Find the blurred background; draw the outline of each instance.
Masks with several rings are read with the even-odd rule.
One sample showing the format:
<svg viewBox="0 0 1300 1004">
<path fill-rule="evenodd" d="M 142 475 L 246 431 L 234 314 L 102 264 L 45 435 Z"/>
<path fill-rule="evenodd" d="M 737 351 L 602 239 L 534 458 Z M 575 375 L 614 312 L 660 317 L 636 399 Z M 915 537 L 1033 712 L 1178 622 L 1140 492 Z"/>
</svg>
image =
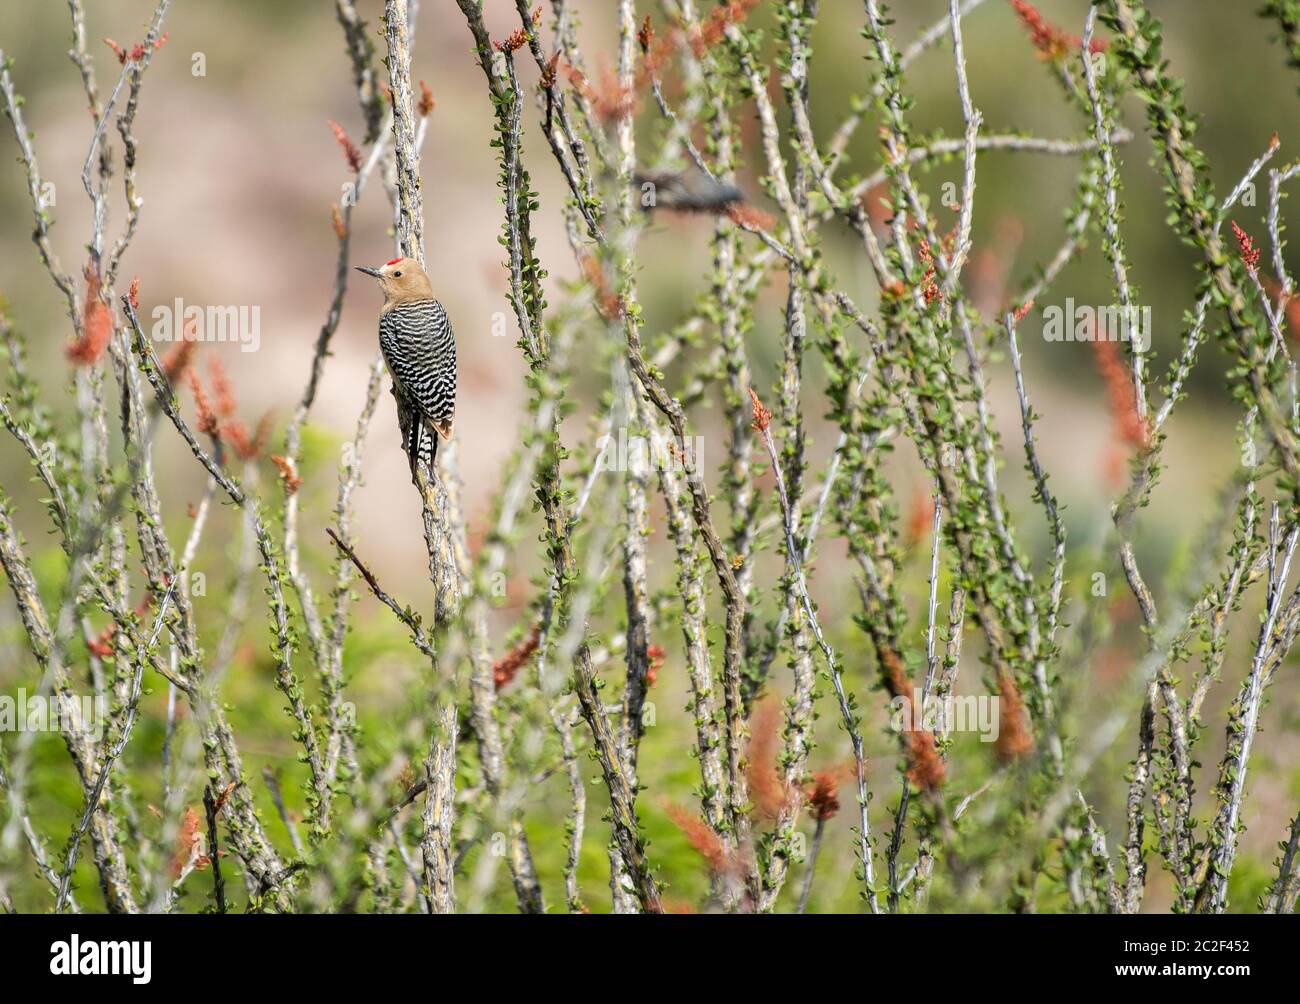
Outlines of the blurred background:
<svg viewBox="0 0 1300 1004">
<path fill-rule="evenodd" d="M 142 223 L 122 266 L 119 287 L 139 275 L 141 317 L 168 303 L 258 305 L 262 319 L 259 351 L 216 345 L 249 427 L 269 413 L 274 453 L 302 388 L 331 293 L 336 247 L 330 213 L 349 174 L 328 122 L 336 119 L 358 143 L 364 134 L 334 6 L 321 0 L 177 2 L 146 78 L 137 124 Z M 515 337 L 493 337 L 494 314 L 508 310 L 490 110 L 462 16 L 447 0 L 424 0 L 416 29 L 413 76 L 428 83 L 436 100 L 422 159 L 428 273 L 455 326 L 461 361 L 457 433 L 469 524 L 481 530 L 526 401 Z M 1185 88 L 1217 191 L 1226 192 L 1278 132 L 1281 163 L 1300 152 L 1300 79 L 1250 0 L 1149 0 L 1166 27 L 1165 57 Z M 1091 345 L 1044 343 L 1036 310 L 1021 329 L 1043 463 L 1067 512 L 1073 594 L 1084 598 L 1119 483 L 1106 392 Z M 65 4 L 0 3 L 0 32 L 44 174 L 56 187 L 53 239 L 67 270 L 83 260 L 91 213 L 79 178 L 92 126 L 69 47 Z M 1221 351 L 1207 347 L 1169 429 L 1165 471 L 1138 529 L 1139 558 L 1161 590 L 1175 589 L 1235 462 L 1237 409 L 1228 399 Z M 1078 158 L 992 152 L 981 156 L 968 287 L 993 308 L 1026 284 L 1062 242 L 1064 215 L 1074 198 Z M 989 133 L 1019 130 L 1054 139 L 1086 139 L 1092 128 L 1066 101 L 1007 0 L 987 0 L 964 21 L 971 90 Z M 1128 103 L 1122 120 L 1136 135 L 1122 150 L 1126 239 L 1139 303 L 1151 306 L 1158 375 L 1176 350 L 1197 281 L 1196 254 L 1171 235 L 1140 105 Z M 386 388 L 371 430 L 364 482 L 355 499 L 359 548 L 390 590 L 422 609 L 431 608 L 417 506 Z M 352 433 L 376 347 L 377 289 L 354 273 L 309 431 L 304 503 L 308 546 L 323 545 L 339 444 Z M 68 402 L 67 317 L 30 240 L 31 209 L 9 122 L 0 133 L 0 286 L 45 385 Z M 1257 755 L 1235 908 L 1249 908 L 1300 795 L 1300 694 L 1291 665 L 1273 690 Z M 656 863 L 672 863 L 676 895 L 688 898 L 706 885 L 705 871 L 658 807 L 661 796 L 692 804 L 695 762 L 676 754 L 691 742 L 677 630 L 661 626 L 669 656 L 658 685 L 659 725 L 646 739 L 644 808 Z M 651 335 L 670 329 L 708 286 L 710 220 L 656 214 L 641 242 L 639 283 Z M 811 86 L 815 128 L 824 143 L 871 81 L 858 4 L 826 0 L 814 35 Z M 386 612 L 363 598 L 351 673 L 362 722 L 377 722 L 402 701 L 415 658 Z M 292 758 L 277 695 L 258 683 L 265 650 L 257 621 L 228 685 L 246 730 L 250 767 Z M 1131 697 L 1124 680 L 1143 644 L 1126 589 L 1114 578 L 1115 641 L 1077 669 L 1083 720 Z M 566 190 L 533 120 L 525 144 L 541 205 L 535 230 L 557 302 L 564 283 L 578 278 L 560 212 Z M 813 583 L 864 704 L 876 706 L 846 569 L 828 544 Z M 1026 546 L 1038 558 L 1046 551 L 1040 514 L 1028 508 L 1010 368 L 1001 357 L 991 367 L 993 405 L 1008 448 L 1003 477 Z M 950 51 L 938 45 L 908 69 L 914 131 L 961 135 Z M 144 35 L 150 0 L 88 2 L 88 43 L 105 94 L 119 67 L 103 36 L 129 46 Z M 15 498 L 27 537 L 42 561 L 57 562 L 25 457 L 9 438 L 0 439 L 0 481 Z M 770 386 L 779 360 L 785 282 L 774 280 L 762 294 L 747 342 L 758 386 Z M 178 442 L 164 436 L 156 459 L 162 494 L 183 533 L 185 507 L 202 493 L 200 470 Z M 389 206 L 376 184 L 353 215 L 353 263 L 377 265 L 392 257 Z M 1111 303 L 1111 276 L 1095 240 L 1041 303 Z M 875 301 L 870 272 L 847 228 L 832 223 L 822 231 L 835 278 L 865 309 Z M 551 882 L 562 858 L 563 783 L 551 782 L 528 818 Z M 617 39 L 609 0 L 574 0 L 588 61 L 611 63 Z M 498 619 L 500 651 L 535 595 L 531 537 L 525 537 Z M 7 693 L 32 676 L 8 592 L 0 604 L 0 689 Z M 1127 736 L 1087 792 L 1113 824 L 1132 743 Z M 575 416 L 565 435 L 584 442 L 608 374 L 595 368 L 574 378 Z M 894 5 L 894 38 L 904 45 L 946 12 L 944 0 L 907 0 Z M 894 458 L 895 487 L 904 510 L 928 504 L 928 486 L 909 444 Z M 822 423 L 820 359 L 809 353 L 812 472 L 819 472 L 835 437 Z M 896 765 L 886 733 L 868 729 L 882 820 Z M 61 752 L 51 738 L 43 775 L 51 818 L 70 820 L 76 805 L 60 797 Z M 237 521 L 225 512 L 203 559 L 216 582 L 231 560 Z M 604 825 L 592 811 L 585 855 L 593 909 L 600 909 Z M 875 128 L 867 122 L 851 144 L 846 174 L 866 174 L 880 166 Z M 1077 0 L 1042 0 L 1043 15 L 1079 35 L 1087 5 Z M 848 812 L 836 820 L 825 875 L 849 875 Z M 845 760 L 848 749 L 828 712 L 814 766 Z M 491 34 L 504 38 L 519 22 L 509 0 L 484 0 Z M 1233 216 L 1262 242 L 1266 186 Z M 661 533 L 655 533 L 653 586 L 669 587 L 674 570 Z M 813 907 L 853 909 L 854 892 L 823 882 Z M 748 110 L 742 183 L 763 165 Z M 139 749 L 156 748 L 161 694 L 153 694 Z M 960 180 L 956 162 L 929 172 L 923 185 L 936 201 L 942 182 Z M 705 469 L 716 473 L 726 442 L 705 428 Z M 378 44 L 379 0 L 358 0 Z M 575 354 L 604 333 L 594 314 Z M 652 120 L 640 140 L 653 150 L 663 132 Z M 926 555 L 918 553 L 910 582 L 923 587 Z M 1236 682 L 1218 687 L 1215 723 Z M 1241 652 L 1232 649 L 1228 680 L 1239 680 Z M 530 90 L 537 74 L 529 59 L 518 63 Z M 109 221 L 110 240 L 121 223 L 120 198 Z M 761 208 L 772 209 L 753 184 L 743 185 Z M 1156 875 L 1148 905 L 1162 906 Z M 981 691 L 976 664 L 965 683 Z M 771 25 L 763 3 L 753 23 Z"/>
</svg>

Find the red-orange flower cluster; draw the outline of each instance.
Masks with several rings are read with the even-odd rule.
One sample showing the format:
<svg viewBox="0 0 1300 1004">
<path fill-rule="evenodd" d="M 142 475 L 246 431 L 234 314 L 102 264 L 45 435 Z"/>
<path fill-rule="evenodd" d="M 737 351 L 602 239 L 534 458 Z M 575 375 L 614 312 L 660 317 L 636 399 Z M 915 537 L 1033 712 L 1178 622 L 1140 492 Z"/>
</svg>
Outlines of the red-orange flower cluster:
<svg viewBox="0 0 1300 1004">
<path fill-rule="evenodd" d="M 708 49 L 719 43 L 725 36 L 727 28 L 744 22 L 748 16 L 758 4 L 759 0 L 728 0 L 730 2 L 720 3 L 711 10 L 707 19 L 700 25 L 693 27 L 690 36 L 690 44 L 697 58 L 702 57 Z"/>
<path fill-rule="evenodd" d="M 738 862 L 722 840 L 706 822 L 675 803 L 667 802 L 665 806 L 665 810 L 674 823 L 680 828 L 693 848 L 704 858 L 710 869 L 716 875 L 732 874 L 738 869 Z"/>
<path fill-rule="evenodd" d="M 733 202 L 728 205 L 725 211 L 726 216 L 739 226 L 743 228 L 758 230 L 770 230 L 775 226 L 776 220 L 772 215 L 742 202 Z"/>
<path fill-rule="evenodd" d="M 643 53 L 648 55 L 650 51 L 655 37 L 655 33 L 653 28 L 651 15 L 647 14 L 644 19 L 643 23 L 637 34 L 638 43 Z"/>
<path fill-rule="evenodd" d="M 112 622 L 96 637 L 87 641 L 87 648 L 92 654 L 101 659 L 110 658 L 114 653 L 113 641 L 117 632 L 117 622 Z M 153 605 L 154 595 L 150 590 L 135 610 L 137 617 L 143 618 Z"/>
<path fill-rule="evenodd" d="M 1238 243 L 1241 259 L 1248 272 L 1253 276 L 1257 275 L 1259 261 L 1262 249 L 1255 245 L 1253 238 L 1233 220 L 1231 224 L 1234 235 Z"/>
<path fill-rule="evenodd" d="M 770 428 L 772 413 L 763 406 L 755 390 L 751 387 L 749 391 L 752 403 L 752 428 L 757 432 L 761 433 L 765 432 Z"/>
<path fill-rule="evenodd" d="M 542 88 L 549 91 L 553 88 L 556 82 L 558 73 L 558 66 L 560 58 L 560 53 L 557 49 L 546 63 L 540 76 L 540 84 Z"/>
<path fill-rule="evenodd" d="M 573 85 L 585 98 L 602 121 L 609 122 L 619 121 L 633 114 L 638 106 L 636 86 L 624 87 L 616 75 L 607 65 L 600 68 L 600 87 L 593 85 L 582 71 L 566 62 L 563 66 L 563 71 Z"/>
<path fill-rule="evenodd" d="M 230 421 L 223 428 L 223 436 L 242 460 L 251 460 L 261 455 L 270 435 L 272 423 L 272 415 L 268 412 L 261 417 L 251 435 L 245 425 L 238 421 Z"/>
<path fill-rule="evenodd" d="M 673 30 L 658 38 L 648 15 L 637 32 L 637 39 L 643 54 L 643 61 L 636 71 L 634 81 L 625 86 L 608 67 L 601 67 L 599 86 L 594 85 L 580 69 L 560 59 L 558 50 L 546 64 L 541 75 L 541 86 L 547 90 L 552 89 L 561 70 L 602 121 L 618 122 L 635 112 L 639 101 L 639 93 L 655 80 L 680 49 L 683 38 L 681 31 Z M 727 26 L 742 23 L 759 0 L 731 0 L 713 8 L 703 23 L 692 27 L 689 33 L 689 43 L 698 58 L 724 38 Z M 529 42 L 528 32 L 521 27 L 504 41 L 493 42 L 498 50 L 512 52 Z M 533 16 L 534 29 L 540 24 L 540 7 Z"/>
<path fill-rule="evenodd" d="M 1130 374 L 1123 362 L 1117 342 L 1099 338 L 1093 342 L 1099 368 L 1107 390 L 1109 405 L 1118 438 L 1123 442 L 1138 449 L 1148 447 L 1150 440 L 1150 429 L 1148 423 L 1138 417 L 1136 395 Z"/>
<path fill-rule="evenodd" d="M 583 257 L 581 264 L 584 275 L 593 290 L 598 311 L 607 322 L 612 322 L 622 318 L 624 311 L 623 299 L 611 286 L 603 268 L 595 256 L 588 254 Z"/>
<path fill-rule="evenodd" d="M 927 540 L 933 523 L 933 514 L 934 506 L 933 497 L 926 486 L 920 484 L 914 491 L 908 513 L 904 536 L 907 547 L 914 547 Z"/>
<path fill-rule="evenodd" d="M 805 791 L 805 797 L 814 820 L 824 821 L 833 817 L 841 809 L 838 794 L 839 787 L 849 778 L 855 776 L 855 765 L 850 765 L 814 772 Z"/>
<path fill-rule="evenodd" d="M 220 358 L 212 355 L 209 360 L 209 369 L 212 386 L 217 398 L 217 411 L 223 417 L 230 417 L 237 408 L 233 389 Z"/>
<path fill-rule="evenodd" d="M 1028 725 L 1027 714 L 1020 692 L 1013 678 L 1007 672 L 1001 672 L 998 679 L 1001 704 L 999 711 L 999 733 L 995 743 L 995 751 L 1004 762 L 1019 758 L 1033 751 L 1034 741 Z"/>
<path fill-rule="evenodd" d="M 494 683 L 497 690 L 500 690 L 509 684 L 532 656 L 539 646 L 541 635 L 541 624 L 533 625 L 528 635 L 502 658 L 494 663 L 493 670 Z"/>
<path fill-rule="evenodd" d="M 921 286 L 926 305 L 932 304 L 936 299 L 942 299 L 942 293 L 935 281 L 936 269 L 930 244 L 927 238 L 923 236 L 919 239 L 918 256 L 920 261 L 927 265 L 927 269 L 922 278 Z"/>
<path fill-rule="evenodd" d="M 663 69 L 674 57 L 680 45 L 681 37 L 677 31 L 671 31 L 661 38 L 656 36 L 648 14 L 638 35 L 638 39 L 643 53 L 643 63 L 638 72 L 638 86 L 649 80 L 659 79 Z"/>
<path fill-rule="evenodd" d="M 901 656 L 890 647 L 881 647 L 879 654 L 882 682 L 892 698 L 900 698 L 907 703 L 911 727 L 906 735 L 907 754 L 909 762 L 908 777 L 916 786 L 925 790 L 932 790 L 943 783 L 946 768 L 938 754 L 933 734 L 919 727 L 922 716 L 913 699 L 911 682 Z"/>
<path fill-rule="evenodd" d="M 203 388 L 197 372 L 191 370 L 188 375 L 190 386 L 195 399 L 195 403 L 198 420 L 197 426 L 200 432 L 210 436 L 217 435 L 219 427 L 217 417 Z"/>
<path fill-rule="evenodd" d="M 1292 338 L 1300 338 L 1300 294 L 1292 293 L 1288 298 L 1282 299 L 1282 288 L 1280 284 L 1268 278 L 1261 277 L 1264 286 L 1269 295 L 1278 303 L 1285 316 Z"/>
<path fill-rule="evenodd" d="M 116 634 L 117 624 L 112 622 L 97 637 L 87 642 L 87 648 L 91 654 L 100 659 L 105 659 L 111 657 L 114 651 L 112 641 Z"/>
<path fill-rule="evenodd" d="M 200 817 L 192 806 L 186 808 L 184 819 L 176 840 L 171 866 L 172 878 L 179 878 L 193 859 L 195 868 L 202 868 L 211 862 L 206 854 L 199 853 L 198 849 L 203 839 Z"/>
<path fill-rule="evenodd" d="M 343 127 L 333 120 L 327 121 L 339 145 L 343 151 L 347 162 L 351 170 L 355 173 L 360 172 L 363 163 L 361 152 L 347 134 Z"/>
<path fill-rule="evenodd" d="M 939 754 L 935 738 L 931 732 L 924 730 L 914 730 L 908 733 L 908 747 L 910 766 L 907 772 L 907 779 L 920 790 L 931 791 L 941 786 L 946 774 L 946 769 L 943 761 Z"/>
<path fill-rule="evenodd" d="M 250 461 L 261 455 L 271 433 L 271 416 L 269 412 L 262 416 L 251 435 L 245 424 L 236 418 L 237 404 L 233 387 L 218 356 L 210 356 L 209 368 L 212 391 L 215 396 L 215 406 L 204 390 L 197 372 L 189 370 L 189 382 L 195 401 L 199 431 L 209 436 L 220 439 L 231 447 L 240 459 Z"/>
<path fill-rule="evenodd" d="M 298 475 L 292 462 L 286 457 L 282 455 L 271 455 L 269 459 L 276 468 L 281 480 L 285 485 L 289 495 L 294 495 L 303 483 L 302 478 Z"/>
<path fill-rule="evenodd" d="M 201 817 L 192 806 L 187 806 L 180 830 L 177 836 L 171 866 L 172 878 L 179 878 L 191 864 L 197 870 L 207 867 L 211 864 L 210 848 L 207 852 L 202 850 L 204 836 Z M 230 782 L 218 795 L 214 801 L 213 815 L 219 814 L 236 786 L 236 782 Z M 151 804 L 148 809 L 155 815 L 161 818 L 162 814 Z M 218 857 L 224 857 L 226 853 L 220 852 Z"/>
<path fill-rule="evenodd" d="M 133 62 L 140 62 L 148 50 L 146 43 L 142 42 L 135 44 L 129 51 L 111 38 L 105 37 L 104 41 L 119 59 L 119 63 L 124 64 L 129 60 Z M 168 36 L 165 32 L 151 45 L 155 51 L 161 48 L 168 40 Z"/>
<path fill-rule="evenodd" d="M 646 675 L 646 684 L 647 688 L 654 686 L 657 681 L 658 675 L 666 660 L 666 652 L 662 646 L 655 644 L 649 644 L 646 651 L 649 662 Z"/>
<path fill-rule="evenodd" d="M 497 50 L 510 53 L 517 51 L 529 42 L 529 33 L 526 28 L 522 27 L 513 32 L 503 41 L 497 41 L 493 43 Z M 542 9 L 539 5 L 532 14 L 531 22 L 534 29 L 540 26 Z"/>
<path fill-rule="evenodd" d="M 523 28 L 519 28 L 514 31 L 504 40 L 498 40 L 493 43 L 496 49 L 504 52 L 513 53 L 528 43 L 528 34 L 527 30 Z"/>
<path fill-rule="evenodd" d="M 1047 21 L 1034 5 L 1023 0 L 1010 0 L 1025 27 L 1029 30 L 1032 43 L 1043 58 L 1054 59 L 1064 57 L 1070 52 L 1078 50 L 1082 44 L 1082 39 L 1078 36 L 1072 35 Z M 1108 41 L 1094 38 L 1090 43 L 1089 51 L 1093 53 L 1105 51 L 1108 46 Z"/>
<path fill-rule="evenodd" d="M 92 365 L 99 360 L 111 339 L 113 328 L 112 312 L 106 303 L 102 301 L 98 261 L 94 256 L 84 269 L 86 289 L 82 312 L 80 337 L 68 346 L 66 352 L 70 361 L 77 365 Z"/>
<path fill-rule="evenodd" d="M 755 812 L 768 819 L 775 819 L 782 810 L 788 806 L 796 793 L 789 790 L 778 772 L 778 742 L 780 726 L 780 707 L 774 699 L 761 701 L 754 709 L 751 718 L 751 737 L 748 750 L 747 781 Z"/>
<path fill-rule="evenodd" d="M 180 339 L 164 356 L 161 361 L 162 368 L 169 381 L 173 383 L 188 370 L 199 347 L 196 337 L 196 321 L 192 318 L 184 323 Z"/>
</svg>

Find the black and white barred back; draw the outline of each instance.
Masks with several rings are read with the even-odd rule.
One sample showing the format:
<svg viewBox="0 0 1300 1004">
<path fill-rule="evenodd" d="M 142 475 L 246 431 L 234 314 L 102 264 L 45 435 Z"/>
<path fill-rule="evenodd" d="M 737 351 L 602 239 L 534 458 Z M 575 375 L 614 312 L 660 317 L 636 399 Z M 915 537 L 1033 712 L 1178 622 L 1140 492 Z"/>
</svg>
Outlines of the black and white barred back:
<svg viewBox="0 0 1300 1004">
<path fill-rule="evenodd" d="M 431 299 L 399 304 L 381 315 L 379 326 L 380 346 L 392 379 L 404 449 L 411 463 L 413 477 L 418 457 L 432 472 L 439 430 L 448 435 L 454 415 L 457 377 L 456 349 L 452 327 L 445 309 L 438 301 Z"/>
</svg>

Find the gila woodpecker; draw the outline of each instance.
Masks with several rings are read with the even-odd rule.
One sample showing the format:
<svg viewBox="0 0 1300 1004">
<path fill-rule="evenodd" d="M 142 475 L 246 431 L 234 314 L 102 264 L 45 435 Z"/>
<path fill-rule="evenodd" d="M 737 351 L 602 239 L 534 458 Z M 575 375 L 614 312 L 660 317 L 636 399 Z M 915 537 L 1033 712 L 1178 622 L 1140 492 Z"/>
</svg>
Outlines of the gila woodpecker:
<svg viewBox="0 0 1300 1004">
<path fill-rule="evenodd" d="M 455 340 L 447 312 L 433 296 L 430 282 L 419 262 L 409 258 L 397 258 L 380 268 L 357 266 L 357 270 L 377 278 L 384 296 L 379 322 L 379 344 L 391 377 L 403 443 L 415 482 L 418 460 L 432 473 L 438 437 L 450 438 L 454 417 L 457 373 Z"/>
</svg>

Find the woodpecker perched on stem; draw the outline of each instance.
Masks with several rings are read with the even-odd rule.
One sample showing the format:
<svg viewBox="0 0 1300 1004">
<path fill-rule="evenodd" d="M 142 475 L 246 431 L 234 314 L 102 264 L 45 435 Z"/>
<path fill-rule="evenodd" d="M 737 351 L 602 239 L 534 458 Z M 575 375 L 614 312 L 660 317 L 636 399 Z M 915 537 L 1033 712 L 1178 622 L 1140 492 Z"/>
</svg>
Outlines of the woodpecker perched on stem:
<svg viewBox="0 0 1300 1004">
<path fill-rule="evenodd" d="M 447 312 L 433 296 L 430 282 L 419 262 L 409 258 L 397 258 L 378 268 L 356 266 L 357 270 L 378 279 L 384 298 L 379 321 L 379 343 L 392 380 L 403 444 L 416 485 L 417 460 L 422 460 L 431 474 L 438 438 L 449 439 L 452 433 L 457 377 L 455 340 Z"/>
</svg>

